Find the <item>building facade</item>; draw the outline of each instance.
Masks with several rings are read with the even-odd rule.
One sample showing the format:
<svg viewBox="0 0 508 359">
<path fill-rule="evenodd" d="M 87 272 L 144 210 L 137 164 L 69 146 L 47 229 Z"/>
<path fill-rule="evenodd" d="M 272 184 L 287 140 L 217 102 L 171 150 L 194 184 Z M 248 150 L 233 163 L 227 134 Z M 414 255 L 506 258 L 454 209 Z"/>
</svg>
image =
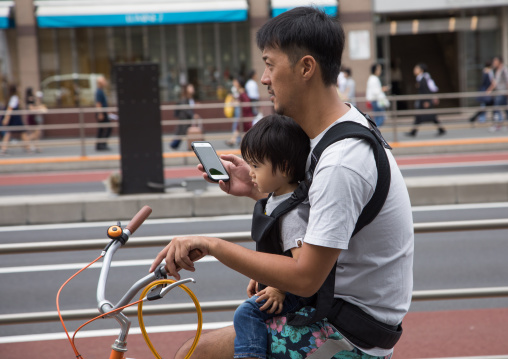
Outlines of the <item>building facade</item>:
<svg viewBox="0 0 508 359">
<path fill-rule="evenodd" d="M 233 76 L 245 76 L 250 69 L 256 69 L 259 78 L 264 68 L 254 36 L 261 25 L 270 18 L 298 5 L 314 5 L 339 18 L 346 32 L 346 45 L 342 63 L 351 69 L 357 84 L 357 96 L 363 96 L 371 64 L 376 61 L 384 64 L 383 82 L 395 84 L 394 92 L 404 94 L 415 93 L 412 69 L 416 63 L 426 62 L 441 92 L 476 91 L 484 62 L 496 54 L 508 59 L 508 0 L 428 0 L 424 2 L 413 0 L 365 0 L 347 1 L 321 0 L 149 0 L 142 2 L 130 0 L 0 0 L 0 102 L 5 103 L 8 83 L 17 83 L 21 96 L 27 87 L 43 90 L 46 103 L 51 106 L 92 105 L 95 74 L 102 74 L 111 81 L 111 96 L 114 103 L 115 79 L 114 64 L 152 62 L 159 63 L 161 102 L 176 101 L 182 83 L 191 82 L 196 86 L 199 99 L 203 101 L 221 101 Z"/>
</svg>

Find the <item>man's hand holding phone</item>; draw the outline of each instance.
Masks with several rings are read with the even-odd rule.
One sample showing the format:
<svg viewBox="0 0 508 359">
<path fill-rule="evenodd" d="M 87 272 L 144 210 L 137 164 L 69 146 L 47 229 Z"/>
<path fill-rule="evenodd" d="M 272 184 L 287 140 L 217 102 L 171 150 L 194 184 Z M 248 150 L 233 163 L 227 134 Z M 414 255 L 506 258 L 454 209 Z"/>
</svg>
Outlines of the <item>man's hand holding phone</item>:
<svg viewBox="0 0 508 359">
<path fill-rule="evenodd" d="M 220 160 L 228 173 L 230 178 L 228 182 L 222 181 L 218 182 L 221 189 L 225 192 L 231 195 L 249 197 L 255 200 L 265 198 L 267 194 L 261 194 L 253 184 L 252 180 L 249 174 L 250 168 L 248 164 L 244 160 L 237 156 L 232 154 L 225 155 L 221 155 Z M 201 163 L 197 167 L 203 174 L 203 178 L 210 183 L 214 183 L 215 182 L 209 179 L 205 169 Z"/>
</svg>

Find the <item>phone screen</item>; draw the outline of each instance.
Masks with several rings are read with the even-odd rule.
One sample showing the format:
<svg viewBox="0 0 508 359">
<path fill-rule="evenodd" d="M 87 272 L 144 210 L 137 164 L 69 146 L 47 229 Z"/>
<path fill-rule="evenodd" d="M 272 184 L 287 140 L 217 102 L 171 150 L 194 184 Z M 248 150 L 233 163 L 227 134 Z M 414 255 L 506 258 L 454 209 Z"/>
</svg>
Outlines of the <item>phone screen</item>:
<svg viewBox="0 0 508 359">
<path fill-rule="evenodd" d="M 193 149 L 208 175 L 212 180 L 217 181 L 221 180 L 225 181 L 229 180 L 229 176 L 226 171 L 221 162 L 217 154 L 210 143 L 206 142 L 193 142 L 192 145 Z"/>
</svg>

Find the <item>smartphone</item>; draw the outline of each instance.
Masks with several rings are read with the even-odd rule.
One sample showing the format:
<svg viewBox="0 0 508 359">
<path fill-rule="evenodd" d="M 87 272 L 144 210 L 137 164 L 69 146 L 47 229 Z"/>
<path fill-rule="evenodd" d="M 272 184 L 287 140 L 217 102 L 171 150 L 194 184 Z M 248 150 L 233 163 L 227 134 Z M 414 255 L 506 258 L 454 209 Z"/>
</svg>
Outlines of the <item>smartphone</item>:
<svg viewBox="0 0 508 359">
<path fill-rule="evenodd" d="M 196 155 L 203 166 L 208 176 L 212 181 L 219 182 L 220 180 L 225 181 L 229 181 L 229 176 L 221 161 L 213 147 L 209 142 L 203 141 L 196 141 L 192 143 L 192 147 Z"/>
</svg>

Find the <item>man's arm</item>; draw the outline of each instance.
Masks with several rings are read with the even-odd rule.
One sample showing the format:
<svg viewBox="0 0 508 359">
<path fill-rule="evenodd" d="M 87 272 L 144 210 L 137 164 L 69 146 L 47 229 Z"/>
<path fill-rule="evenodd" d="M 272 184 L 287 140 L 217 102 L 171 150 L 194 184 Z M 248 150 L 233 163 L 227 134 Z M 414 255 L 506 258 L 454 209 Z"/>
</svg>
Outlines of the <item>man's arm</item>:
<svg viewBox="0 0 508 359">
<path fill-rule="evenodd" d="M 304 243 L 301 249 L 298 259 L 272 254 L 257 252 L 217 238 L 196 236 L 176 237 L 157 255 L 150 269 L 152 272 L 165 258 L 167 273 L 179 280 L 180 276 L 176 269 L 177 265 L 186 270 L 193 272 L 195 268 L 188 255 L 191 250 L 198 249 L 204 254 L 212 255 L 225 265 L 246 276 L 264 284 L 305 297 L 311 296 L 319 289 L 337 260 L 341 250 Z"/>
<path fill-rule="evenodd" d="M 97 119 L 100 121 L 104 120 L 104 116 L 103 112 L 98 112 L 97 115 Z M 102 104 L 100 102 L 96 102 L 95 105 L 96 108 L 102 108 Z"/>
</svg>

